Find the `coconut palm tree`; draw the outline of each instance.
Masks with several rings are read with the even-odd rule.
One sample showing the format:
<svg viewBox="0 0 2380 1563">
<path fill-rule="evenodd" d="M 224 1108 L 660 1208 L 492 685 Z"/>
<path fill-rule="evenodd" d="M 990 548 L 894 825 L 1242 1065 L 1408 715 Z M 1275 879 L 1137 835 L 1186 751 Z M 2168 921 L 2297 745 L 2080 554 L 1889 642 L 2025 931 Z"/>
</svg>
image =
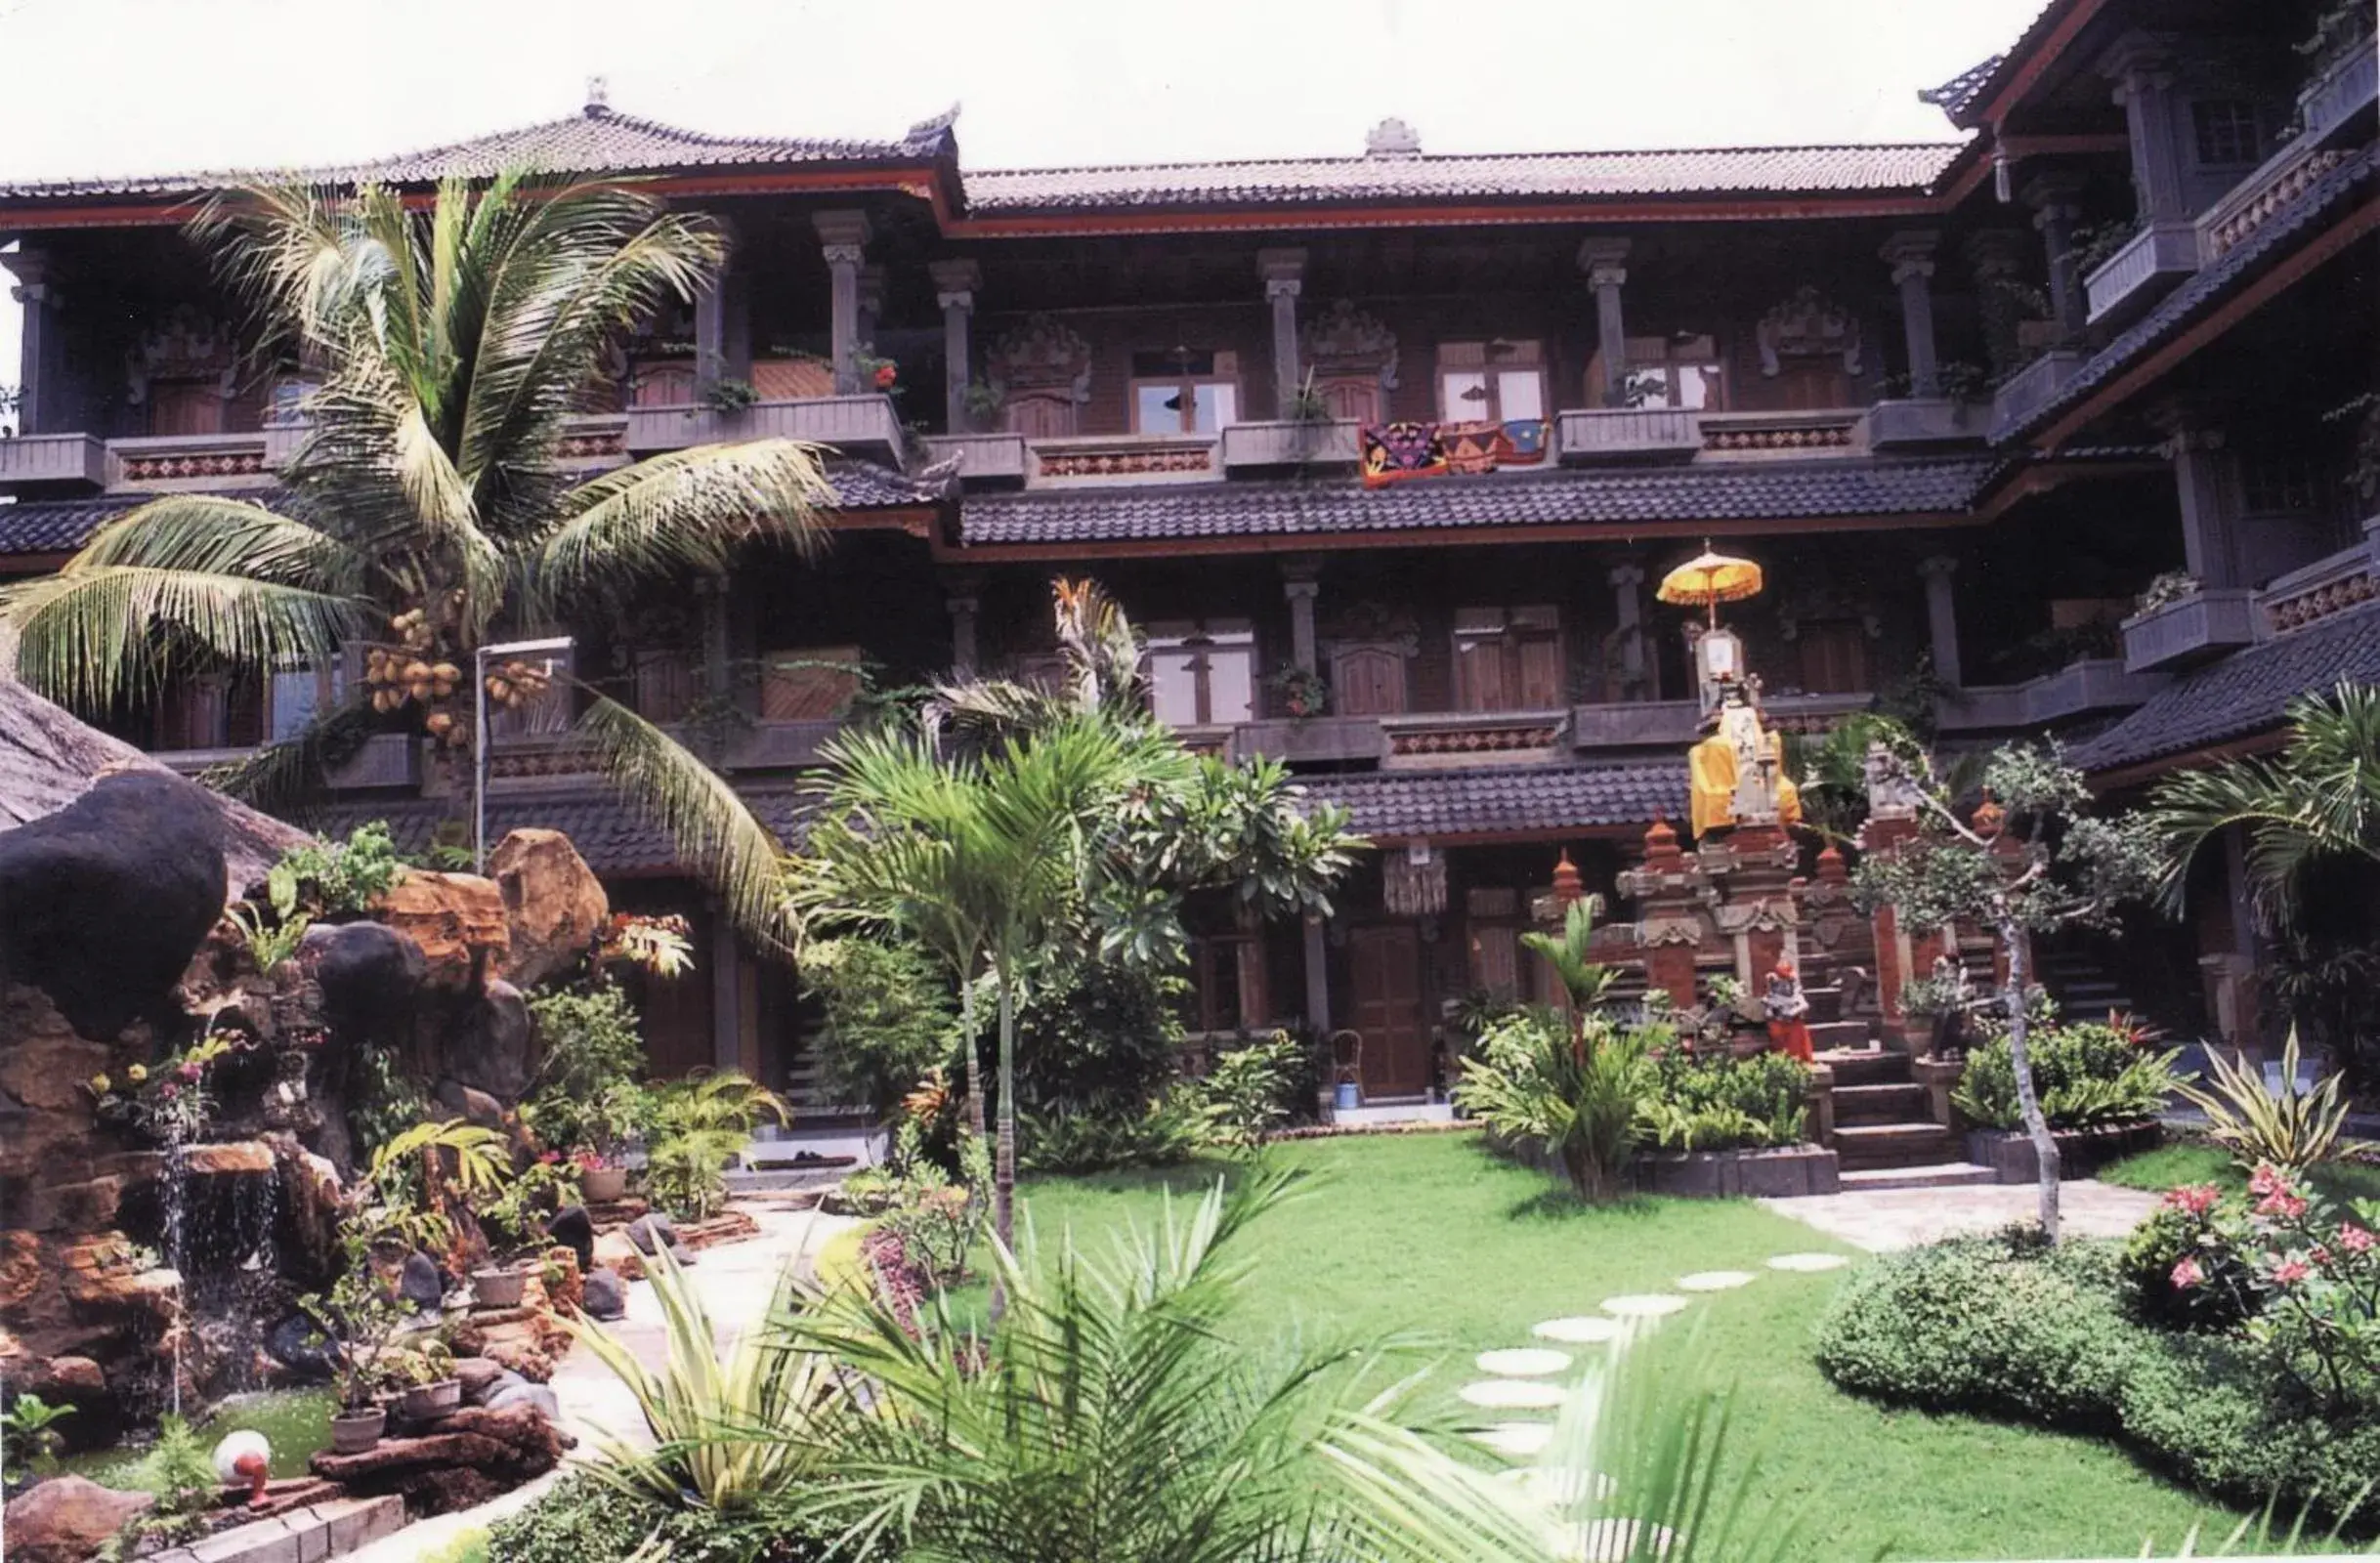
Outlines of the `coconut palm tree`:
<svg viewBox="0 0 2380 1563">
<path fill-rule="evenodd" d="M 428 736 L 450 772 L 471 750 L 474 655 L 506 625 L 538 624 L 620 601 L 649 581 L 722 568 L 756 543 L 811 549 L 829 491 L 814 448 L 779 439 L 683 449 L 585 479 L 562 459 L 570 415 L 584 409 L 616 336 L 666 300 L 691 298 L 718 267 L 722 241 L 704 221 L 621 185 L 567 184 L 511 172 L 476 188 L 446 183 L 424 212 L 394 189 L 245 188 L 208 203 L 193 229 L 257 314 L 267 350 L 321 372 L 305 407 L 310 426 L 272 507 L 210 493 L 162 496 L 106 525 L 59 574 L 0 594 L 21 678 L 86 710 L 153 695 L 168 680 L 192 670 L 323 666 L 359 641 L 370 647 L 368 687 L 229 780 L 249 796 L 286 800 L 304 791 L 342 745 L 391 724 Z M 617 786 L 670 829 L 685 860 L 714 881 L 740 926 L 764 937 L 783 933 L 774 840 L 722 779 L 623 705 L 589 698 L 576 731 Z M 499 666 L 489 691 L 501 703 L 520 700 L 534 675 Z"/>
</svg>

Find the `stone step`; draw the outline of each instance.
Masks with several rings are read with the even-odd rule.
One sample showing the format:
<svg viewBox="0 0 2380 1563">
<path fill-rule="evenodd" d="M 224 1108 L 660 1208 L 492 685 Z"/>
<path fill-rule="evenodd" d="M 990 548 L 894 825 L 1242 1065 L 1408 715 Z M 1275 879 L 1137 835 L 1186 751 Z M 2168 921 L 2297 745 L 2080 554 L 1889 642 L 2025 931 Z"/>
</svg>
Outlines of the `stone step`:
<svg viewBox="0 0 2380 1563">
<path fill-rule="evenodd" d="M 1814 1048 L 1820 1050 L 1864 1048 L 1871 1035 L 1868 1023 L 1862 1020 L 1829 1020 L 1811 1022 L 1809 1028 Z"/>
<path fill-rule="evenodd" d="M 1848 1050 L 1838 1049 L 1817 1052 L 1817 1061 L 1832 1067 L 1836 1087 L 1874 1084 L 1905 1084 L 1912 1080 L 1909 1054 L 1900 1051 L 1858 1049 Z"/>
<path fill-rule="evenodd" d="M 1834 1147 L 1846 1171 L 1864 1168 L 1939 1164 L 1956 1159 L 1961 1143 L 1948 1129 L 1931 1122 L 1837 1126 Z"/>
<path fill-rule="evenodd" d="M 1833 1093 L 1836 1120 L 1839 1125 L 1868 1125 L 1900 1122 L 1930 1122 L 1928 1089 L 1919 1083 L 1882 1082 L 1845 1086 L 1839 1083 Z"/>
<path fill-rule="evenodd" d="M 1905 1189 L 1928 1189 L 1992 1185 L 1996 1182 L 1991 1169 L 1970 1162 L 1950 1162 L 1845 1170 L 1840 1175 L 1841 1192 L 1875 1192 Z"/>
</svg>

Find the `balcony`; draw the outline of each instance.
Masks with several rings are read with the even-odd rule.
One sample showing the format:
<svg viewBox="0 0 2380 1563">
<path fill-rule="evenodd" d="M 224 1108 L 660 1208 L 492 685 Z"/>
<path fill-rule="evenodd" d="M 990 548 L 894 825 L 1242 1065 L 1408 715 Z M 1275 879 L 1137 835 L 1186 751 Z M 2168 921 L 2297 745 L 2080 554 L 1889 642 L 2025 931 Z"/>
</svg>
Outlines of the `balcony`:
<svg viewBox="0 0 2380 1563">
<path fill-rule="evenodd" d="M 2094 325 L 2121 326 L 2139 316 L 2176 284 L 2196 271 L 2199 261 L 2199 241 L 2195 225 L 2175 223 L 2147 226 L 2087 276 L 2088 319 Z"/>
<path fill-rule="evenodd" d="M 1602 408 L 1566 410 L 1558 415 L 1558 435 L 1561 459 L 1566 463 L 1594 463 L 1633 459 L 1689 459 L 1702 449 L 1702 436 L 1695 411 L 1664 408 Z"/>
<path fill-rule="evenodd" d="M 2173 670 L 2202 661 L 2254 642 L 2256 618 L 2252 593 L 2244 588 L 2203 588 L 2190 596 L 2125 619 L 2122 625 L 2125 669 L 2133 674 L 2156 669 Z"/>
<path fill-rule="evenodd" d="M 1241 724 L 1233 730 L 1227 752 L 1234 762 L 1261 757 L 1289 764 L 1379 762 L 1387 755 L 1387 740 L 1380 717 L 1326 716 L 1296 720 L 1267 720 Z"/>
<path fill-rule="evenodd" d="M 957 478 L 966 488 L 1021 486 L 1025 481 L 1028 463 L 1025 437 L 1010 433 L 970 433 L 925 437 L 924 441 L 930 465 L 957 459 Z"/>
<path fill-rule="evenodd" d="M 723 767 L 730 771 L 801 769 L 820 765 L 825 745 L 844 730 L 844 723 L 836 718 L 806 720 L 761 720 L 732 733 L 726 740 Z"/>
<path fill-rule="evenodd" d="M 1033 487 L 1094 486 L 1206 482 L 1220 476 L 1217 436 L 1128 435 L 1106 437 L 1068 437 L 1030 441 L 1026 481 Z"/>
<path fill-rule="evenodd" d="M 1993 410 L 1986 405 L 1941 398 L 1883 401 L 1868 408 L 1865 444 L 1877 450 L 1979 442 L 1987 436 Z"/>
<path fill-rule="evenodd" d="M 328 789 L 337 791 L 419 788 L 422 777 L 421 740 L 411 734 L 381 734 L 370 736 L 347 761 L 330 769 L 324 780 Z M 196 776 L 208 770 L 247 759 L 257 751 L 250 746 L 156 751 L 150 756 L 183 776 Z"/>
<path fill-rule="evenodd" d="M 1556 758 L 1566 739 L 1571 715 L 1567 708 L 1538 711 L 1411 714 L 1378 718 L 1388 747 L 1383 766 L 1397 769 L 1454 769 L 1486 761 L 1547 761 Z"/>
<path fill-rule="evenodd" d="M 640 454 L 703 444 L 737 443 L 760 439 L 790 439 L 833 448 L 847 454 L 897 462 L 903 444 L 903 429 L 889 397 L 872 394 L 758 401 L 744 407 L 721 410 L 701 402 L 640 407 L 626 412 L 625 449 Z"/>
<path fill-rule="evenodd" d="M 102 442 L 85 434 L 26 435 L 0 441 L 0 492 L 27 486 L 67 486 L 95 489 L 106 486 L 107 475 L 106 449 Z"/>
<path fill-rule="evenodd" d="M 2022 685 L 2024 717 L 2028 725 L 2042 725 L 2089 713 L 2125 709 L 2141 704 L 2167 681 L 2160 674 L 2130 671 L 2120 658 L 2086 658 Z"/>
<path fill-rule="evenodd" d="M 2080 372 L 2086 359 L 2083 354 L 2075 350 L 2051 348 L 2004 381 L 1996 391 L 1990 416 L 1995 435 L 2024 422 L 2054 400 L 2061 389 Z"/>
<path fill-rule="evenodd" d="M 2283 634 L 2380 597 L 2380 516 L 2364 522 L 2364 541 L 2273 579 L 2256 597 L 2260 630 L 2270 634 Z"/>
<path fill-rule="evenodd" d="M 1700 431 L 1702 453 L 1722 458 L 1793 456 L 1818 452 L 1856 454 L 1865 448 L 1865 409 L 1856 408 L 1776 412 L 1707 412 L 1694 414 Z"/>
<path fill-rule="evenodd" d="M 1353 467 L 1360 458 L 1358 424 L 1350 420 L 1284 420 L 1233 424 L 1222 429 L 1221 457 L 1226 472 L 1325 467 Z"/>
<path fill-rule="evenodd" d="M 2314 145 L 2324 141 L 2360 112 L 2380 101 L 2380 52 L 2368 34 L 2299 92 L 2300 145 Z"/>
</svg>

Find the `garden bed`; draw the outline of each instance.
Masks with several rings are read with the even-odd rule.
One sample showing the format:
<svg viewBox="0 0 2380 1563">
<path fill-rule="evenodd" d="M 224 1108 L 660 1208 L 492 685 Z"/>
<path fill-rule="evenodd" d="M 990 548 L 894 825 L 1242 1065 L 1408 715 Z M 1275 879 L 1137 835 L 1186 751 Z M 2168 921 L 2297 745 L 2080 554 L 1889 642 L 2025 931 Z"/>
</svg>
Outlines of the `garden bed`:
<svg viewBox="0 0 2380 1563">
<path fill-rule="evenodd" d="M 2163 1129 L 2155 1119 L 2107 1125 L 2087 1129 L 2059 1129 L 2052 1132 L 2060 1153 L 2061 1180 L 2092 1177 L 2100 1167 L 2158 1145 Z M 2021 1131 L 1970 1130 L 1965 1140 L 1969 1161 L 1991 1169 L 1997 1182 L 2004 1184 L 2031 1183 L 2039 1178 L 2038 1157 L 2028 1136 Z"/>
<path fill-rule="evenodd" d="M 1836 1152 L 1814 1144 L 1797 1146 L 1655 1156 L 1639 1159 L 1633 1167 L 1638 1189 L 1655 1194 L 1696 1198 L 1785 1198 L 1834 1193 L 1840 1190 L 1840 1162 Z"/>
</svg>

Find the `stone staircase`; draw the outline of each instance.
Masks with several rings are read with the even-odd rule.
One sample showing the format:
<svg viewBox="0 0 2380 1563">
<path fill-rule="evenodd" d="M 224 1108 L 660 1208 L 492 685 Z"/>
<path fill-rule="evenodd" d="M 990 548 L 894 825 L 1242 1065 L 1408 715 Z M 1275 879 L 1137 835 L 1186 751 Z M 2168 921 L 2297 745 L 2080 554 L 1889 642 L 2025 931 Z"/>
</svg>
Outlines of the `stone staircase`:
<svg viewBox="0 0 2380 1563">
<path fill-rule="evenodd" d="M 1841 1162 L 1843 1186 L 1846 1190 L 1959 1186 L 1993 1182 L 1991 1170 L 1966 1162 L 1962 1142 L 1951 1130 L 1931 1119 L 1927 1088 L 1913 1079 L 1910 1057 L 1905 1051 L 1860 1050 L 1820 1051 L 1818 1059 L 1834 1072 L 1835 1149 Z"/>
</svg>

